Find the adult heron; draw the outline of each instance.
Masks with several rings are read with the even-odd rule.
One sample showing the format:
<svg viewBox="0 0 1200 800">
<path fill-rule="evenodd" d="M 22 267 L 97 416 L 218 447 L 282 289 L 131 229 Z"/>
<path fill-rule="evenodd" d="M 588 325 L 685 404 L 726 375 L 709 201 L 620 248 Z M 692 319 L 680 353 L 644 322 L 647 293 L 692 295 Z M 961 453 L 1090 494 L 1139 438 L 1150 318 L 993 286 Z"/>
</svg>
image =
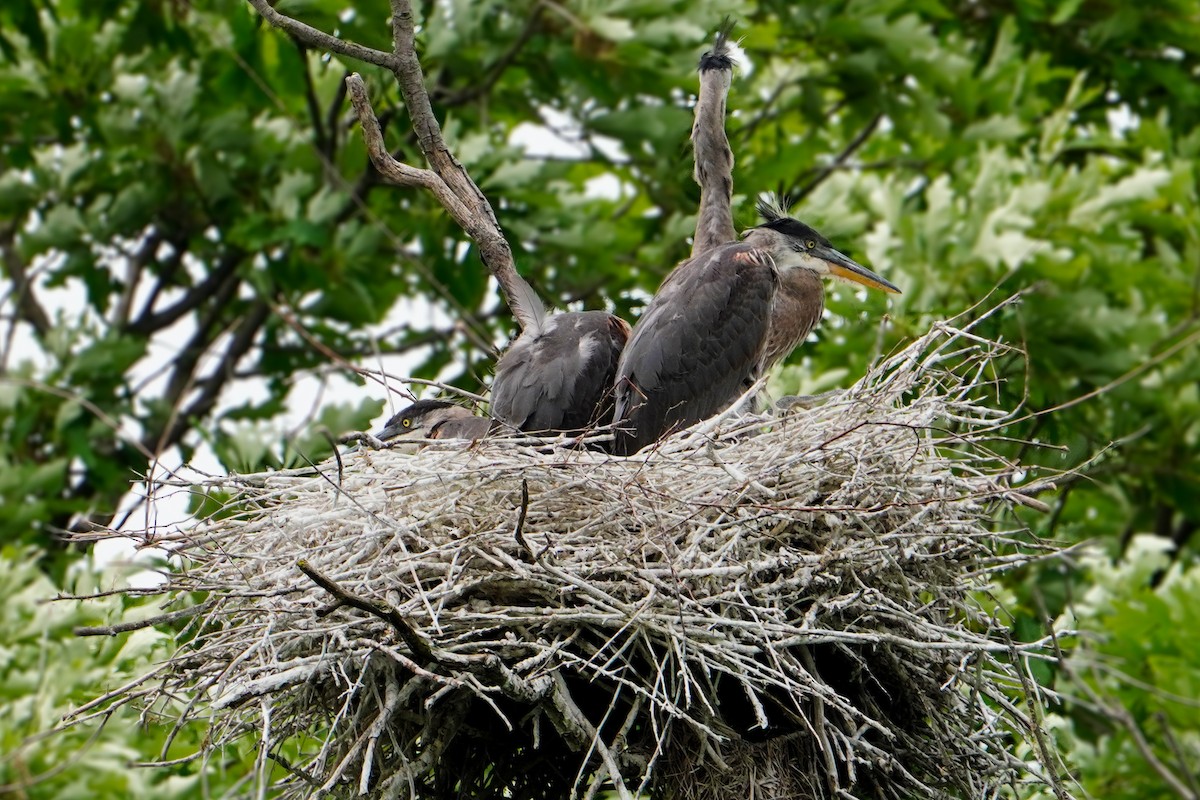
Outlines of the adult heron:
<svg viewBox="0 0 1200 800">
<path fill-rule="evenodd" d="M 497 364 L 492 387 L 491 416 L 519 430 L 536 433 L 565 433 L 576 435 L 612 419 L 614 408 L 612 392 L 619 357 L 630 335 L 630 325 L 614 315 L 599 311 L 546 314 L 541 300 L 527 283 L 518 278 L 510 299 L 522 312 L 521 318 L 527 322 L 522 333 Z M 733 25 L 727 20 L 718 31 L 713 48 L 701 57 L 699 65 L 700 80 L 692 135 L 695 161 L 694 176 L 702 191 L 693 246 L 693 256 L 737 238 L 731 214 L 733 156 L 725 132 L 726 96 L 730 87 L 733 62 L 729 50 L 729 33 Z"/>
<path fill-rule="evenodd" d="M 638 321 L 617 367 L 614 453 L 628 456 L 675 430 L 683 429 L 724 409 L 780 359 L 792 351 L 820 321 L 824 305 L 823 278 L 835 278 L 898 294 L 899 288 L 842 253 L 813 228 L 788 215 L 783 205 L 765 201 L 758 206 L 764 222 L 746 232 L 741 242 L 725 244 L 681 263 L 665 280 Z"/>
</svg>

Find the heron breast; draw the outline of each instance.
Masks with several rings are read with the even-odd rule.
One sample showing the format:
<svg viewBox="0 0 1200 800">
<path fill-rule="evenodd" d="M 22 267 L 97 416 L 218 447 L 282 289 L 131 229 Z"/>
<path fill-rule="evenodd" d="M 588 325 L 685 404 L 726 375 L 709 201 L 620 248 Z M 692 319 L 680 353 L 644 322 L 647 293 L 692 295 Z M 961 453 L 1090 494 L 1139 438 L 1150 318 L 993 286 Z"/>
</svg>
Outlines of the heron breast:
<svg viewBox="0 0 1200 800">
<path fill-rule="evenodd" d="M 809 269 L 797 268 L 784 271 L 772 306 L 770 327 L 765 354 L 765 364 L 767 368 L 788 355 L 804 340 L 821 319 L 824 305 L 824 288 L 819 277 Z"/>
</svg>

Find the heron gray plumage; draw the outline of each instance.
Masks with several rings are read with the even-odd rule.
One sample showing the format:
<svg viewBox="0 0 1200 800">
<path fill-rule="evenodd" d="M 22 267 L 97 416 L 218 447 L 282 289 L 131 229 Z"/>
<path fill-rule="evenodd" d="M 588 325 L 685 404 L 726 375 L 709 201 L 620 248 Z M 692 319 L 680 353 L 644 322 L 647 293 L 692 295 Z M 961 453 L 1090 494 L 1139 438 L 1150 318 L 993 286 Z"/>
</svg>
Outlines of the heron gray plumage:
<svg viewBox="0 0 1200 800">
<path fill-rule="evenodd" d="M 523 432 L 579 434 L 612 418 L 614 407 L 612 394 L 618 359 L 630 335 L 630 325 L 614 315 L 601 311 L 569 312 L 548 315 L 539 297 L 529 284 L 516 275 L 507 289 L 509 301 L 523 326 L 522 333 L 498 361 L 492 385 L 491 414 L 497 420 Z M 727 20 L 717 35 L 713 49 L 700 59 L 700 82 L 693 133 L 696 166 L 694 176 L 702 191 L 693 253 L 736 239 L 731 213 L 733 156 L 724 130 L 726 95 L 730 87 L 732 67 L 728 44 L 731 23 Z"/>
<path fill-rule="evenodd" d="M 523 332 L 497 363 L 491 393 L 491 413 L 494 418 L 518 430 L 531 433 L 563 433 L 577 435 L 598 424 L 607 424 L 613 413 L 612 388 L 619 356 L 630 334 L 630 326 L 623 320 L 605 311 L 561 312 L 544 317 L 537 326 Z"/>
<path fill-rule="evenodd" d="M 765 222 L 746 232 L 741 242 L 725 244 L 681 263 L 665 280 L 638 321 L 618 365 L 615 389 L 615 452 L 626 456 L 678 429 L 685 428 L 728 407 L 777 361 L 791 352 L 820 321 L 824 305 L 823 277 L 839 278 L 897 294 L 900 289 L 842 253 L 813 228 L 787 215 L 783 206 L 763 202 L 759 209 Z"/>
<path fill-rule="evenodd" d="M 418 400 L 388 419 L 384 426 L 375 436 L 382 441 L 433 439 L 465 439 L 476 440 L 484 437 L 494 428 L 492 419 L 474 415 L 468 408 L 452 403 L 439 400 Z"/>
<path fill-rule="evenodd" d="M 540 300 L 526 282 L 512 294 L 531 322 L 497 364 L 492 390 L 491 410 L 494 417 L 522 431 L 579 433 L 598 423 L 608 423 L 614 411 L 612 392 L 618 359 L 631 331 L 626 321 L 605 312 L 574 312 L 547 316 Z M 733 155 L 725 132 L 726 97 L 730 87 L 733 63 L 729 48 L 730 20 L 726 20 L 718 31 L 713 48 L 702 56 L 699 64 L 700 82 L 692 134 L 695 161 L 694 176 L 702 191 L 693 244 L 693 256 L 737 238 L 731 212 Z"/>
</svg>

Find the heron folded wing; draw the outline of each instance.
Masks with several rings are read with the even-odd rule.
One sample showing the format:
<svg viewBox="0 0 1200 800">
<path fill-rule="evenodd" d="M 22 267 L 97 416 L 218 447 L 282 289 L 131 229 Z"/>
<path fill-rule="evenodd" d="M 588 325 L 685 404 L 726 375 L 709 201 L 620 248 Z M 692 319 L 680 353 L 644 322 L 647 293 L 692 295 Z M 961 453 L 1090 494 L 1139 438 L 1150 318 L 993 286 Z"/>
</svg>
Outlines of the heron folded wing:
<svg viewBox="0 0 1200 800">
<path fill-rule="evenodd" d="M 529 432 L 561 431 L 578 432 L 598 421 L 606 421 L 611 411 L 604 412 L 603 407 L 613 381 L 617 358 L 624 343 L 624 324 L 605 311 L 560 313 L 549 317 L 540 335 L 521 337 L 499 361 L 493 383 L 492 412 L 497 419 L 517 429 Z"/>
<path fill-rule="evenodd" d="M 637 324 L 618 366 L 616 393 L 616 422 L 624 431 L 617 436 L 617 453 L 630 454 L 674 430 L 683 428 L 723 410 L 757 377 L 763 356 L 772 304 L 779 285 L 779 275 L 766 251 L 744 244 L 729 244 L 681 265 L 664 283 Z"/>
</svg>

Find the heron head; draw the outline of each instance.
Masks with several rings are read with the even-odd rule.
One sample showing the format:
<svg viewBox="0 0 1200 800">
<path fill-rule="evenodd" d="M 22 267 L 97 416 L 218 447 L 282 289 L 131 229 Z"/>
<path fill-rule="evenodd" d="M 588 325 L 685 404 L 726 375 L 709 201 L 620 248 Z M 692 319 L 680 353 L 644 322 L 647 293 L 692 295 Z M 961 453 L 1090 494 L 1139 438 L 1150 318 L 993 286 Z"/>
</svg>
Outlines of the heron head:
<svg viewBox="0 0 1200 800">
<path fill-rule="evenodd" d="M 470 410 L 456 404 L 439 400 L 418 400 L 390 418 L 376 435 L 378 439 L 386 441 L 433 438 L 437 427 L 448 420 L 473 416 Z"/>
<path fill-rule="evenodd" d="M 785 202 L 769 197 L 758 204 L 758 211 L 765 221 L 750 232 L 761 232 L 758 238 L 765 238 L 777 265 L 782 269 L 795 268 L 809 269 L 824 277 L 830 277 L 897 294 L 902 293 L 898 287 L 839 251 L 822 235 L 812 227 L 788 215 Z"/>
</svg>

